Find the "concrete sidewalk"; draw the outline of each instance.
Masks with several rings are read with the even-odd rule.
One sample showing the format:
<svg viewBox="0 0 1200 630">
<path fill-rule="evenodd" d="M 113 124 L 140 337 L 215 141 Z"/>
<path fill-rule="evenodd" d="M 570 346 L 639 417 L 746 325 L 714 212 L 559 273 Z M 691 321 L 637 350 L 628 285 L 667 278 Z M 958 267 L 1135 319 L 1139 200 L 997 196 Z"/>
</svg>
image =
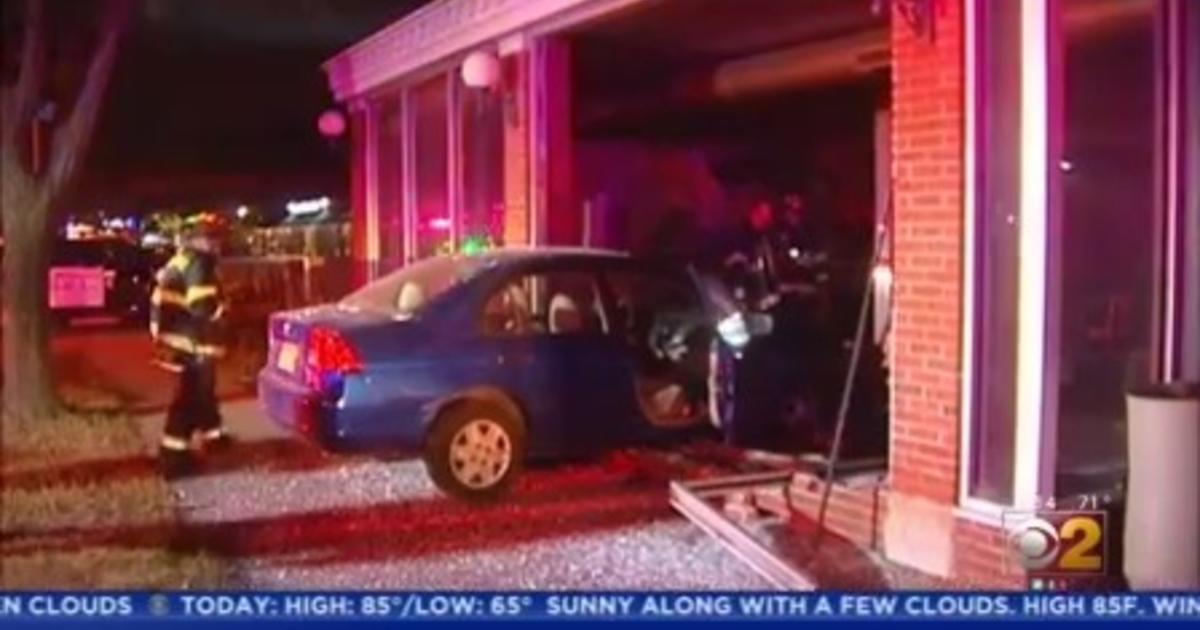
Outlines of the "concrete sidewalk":
<svg viewBox="0 0 1200 630">
<path fill-rule="evenodd" d="M 256 399 L 243 399 L 222 404 L 221 411 L 224 425 L 235 437 L 239 442 L 254 443 L 275 440 L 291 440 L 292 438 L 286 431 L 266 421 Z M 166 417 L 164 411 L 155 411 L 139 415 L 139 424 L 149 444 L 157 445 Z"/>
</svg>

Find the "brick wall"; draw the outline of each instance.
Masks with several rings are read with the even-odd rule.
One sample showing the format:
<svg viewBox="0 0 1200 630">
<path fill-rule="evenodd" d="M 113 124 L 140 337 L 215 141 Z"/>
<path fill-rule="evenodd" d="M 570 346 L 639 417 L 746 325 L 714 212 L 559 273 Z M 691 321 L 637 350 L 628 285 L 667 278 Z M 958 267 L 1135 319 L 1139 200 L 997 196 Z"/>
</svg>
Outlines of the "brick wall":
<svg viewBox="0 0 1200 630">
<path fill-rule="evenodd" d="M 1000 528 L 966 519 L 959 518 L 954 533 L 955 556 L 952 576 L 955 582 L 967 587 L 976 586 L 990 588 L 1006 588 L 1021 589 L 1026 587 L 1027 578 L 1011 561 L 1006 559 L 1007 547 L 1005 534 Z"/>
<path fill-rule="evenodd" d="M 891 487 L 896 491 L 944 504 L 954 503 L 957 486 L 960 394 L 961 254 L 963 243 L 963 75 L 962 0 L 944 0 L 938 16 L 934 43 L 917 38 L 899 14 L 893 16 L 893 165 L 895 209 L 894 386 L 891 457 Z"/>
<path fill-rule="evenodd" d="M 958 516 L 952 520 L 949 547 L 952 552 L 948 570 L 942 574 L 950 579 L 947 583 L 958 588 L 1008 589 L 1025 589 L 1028 577 L 1007 557 L 1006 535 L 1000 527 Z M 883 542 L 883 533 L 889 510 L 889 489 L 864 475 L 862 478 L 838 480 L 831 493 L 825 525 L 828 531 L 846 539 L 860 548 L 877 552 L 889 560 L 897 560 Z M 816 521 L 823 485 L 822 477 L 809 473 L 798 473 L 783 494 L 776 492 L 764 492 L 756 496 L 756 502 L 762 508 L 778 514 L 800 518 L 802 523 Z"/>
<path fill-rule="evenodd" d="M 956 560 L 957 498 L 959 459 L 963 218 L 964 84 L 963 0 L 943 0 L 937 3 L 934 39 L 916 34 L 896 8 L 892 16 L 892 136 L 894 293 L 892 355 L 893 368 L 888 510 L 884 530 L 884 543 L 888 558 L 938 576 L 952 576 Z"/>
<path fill-rule="evenodd" d="M 882 530 L 887 510 L 887 490 L 873 478 L 865 477 L 860 479 L 835 482 L 831 492 L 825 526 L 830 531 L 849 540 L 859 547 L 872 550 L 882 550 Z M 790 509 L 811 520 L 816 520 L 824 487 L 823 479 L 818 475 L 807 473 L 798 473 L 789 486 Z"/>
<path fill-rule="evenodd" d="M 505 58 L 506 88 L 512 96 L 510 107 L 515 111 L 508 118 L 505 130 L 505 192 L 506 210 L 505 239 L 507 244 L 531 244 L 534 240 L 533 196 L 540 193 L 531 186 L 531 177 L 538 168 L 545 216 L 542 238 L 545 244 L 580 244 L 582 236 L 582 215 L 574 184 L 575 171 L 572 103 L 570 46 L 565 39 L 551 38 L 538 43 L 540 51 L 527 48 Z M 531 75 L 536 72 L 545 83 L 543 96 L 535 108 L 530 100 L 536 97 L 530 91 Z M 534 145 L 537 133 L 542 134 L 540 150 Z M 544 155 L 536 155 L 535 150 L 545 151 Z"/>
</svg>

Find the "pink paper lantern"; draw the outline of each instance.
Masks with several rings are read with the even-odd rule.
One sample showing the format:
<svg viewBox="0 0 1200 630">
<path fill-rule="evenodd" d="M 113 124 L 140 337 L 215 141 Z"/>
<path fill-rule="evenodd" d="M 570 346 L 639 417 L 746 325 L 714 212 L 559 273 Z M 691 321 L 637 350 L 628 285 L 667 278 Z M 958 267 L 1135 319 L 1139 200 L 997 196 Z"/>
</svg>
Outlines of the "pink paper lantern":
<svg viewBox="0 0 1200 630">
<path fill-rule="evenodd" d="M 322 113 L 318 119 L 318 129 L 322 136 L 329 138 L 336 138 L 342 136 L 346 129 L 346 120 L 344 115 L 339 110 L 331 109 Z"/>
</svg>

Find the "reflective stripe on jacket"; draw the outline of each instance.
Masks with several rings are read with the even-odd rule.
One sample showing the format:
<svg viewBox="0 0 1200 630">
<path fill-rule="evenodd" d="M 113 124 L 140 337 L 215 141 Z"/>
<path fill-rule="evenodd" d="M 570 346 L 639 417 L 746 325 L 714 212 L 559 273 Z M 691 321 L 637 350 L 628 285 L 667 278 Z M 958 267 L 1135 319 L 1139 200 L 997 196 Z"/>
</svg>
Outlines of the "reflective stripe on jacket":
<svg viewBox="0 0 1200 630">
<path fill-rule="evenodd" d="M 205 356 L 218 356 L 223 354 L 217 320 L 221 314 L 221 294 L 213 256 L 185 251 L 174 256 L 157 274 L 157 283 L 151 298 L 151 330 L 157 342 L 169 349 L 190 355 Z"/>
</svg>

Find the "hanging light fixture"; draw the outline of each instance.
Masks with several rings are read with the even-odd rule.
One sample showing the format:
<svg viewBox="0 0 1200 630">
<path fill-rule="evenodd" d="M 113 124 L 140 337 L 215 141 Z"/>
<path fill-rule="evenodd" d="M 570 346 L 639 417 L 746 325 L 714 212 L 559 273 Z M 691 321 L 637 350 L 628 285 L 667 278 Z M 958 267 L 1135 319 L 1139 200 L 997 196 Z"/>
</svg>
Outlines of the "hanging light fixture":
<svg viewBox="0 0 1200 630">
<path fill-rule="evenodd" d="M 498 87 L 501 81 L 501 65 L 499 59 L 489 51 L 476 51 L 469 54 L 462 63 L 460 70 L 462 80 L 468 87 L 484 89 Z"/>
</svg>

